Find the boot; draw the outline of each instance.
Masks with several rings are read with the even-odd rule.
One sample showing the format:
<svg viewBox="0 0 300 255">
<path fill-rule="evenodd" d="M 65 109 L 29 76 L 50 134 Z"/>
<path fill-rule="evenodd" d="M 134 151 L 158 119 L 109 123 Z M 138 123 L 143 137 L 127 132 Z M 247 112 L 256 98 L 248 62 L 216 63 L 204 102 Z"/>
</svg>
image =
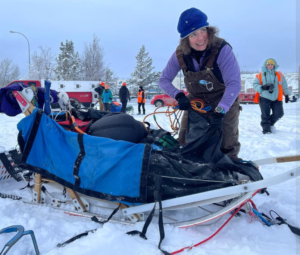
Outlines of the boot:
<svg viewBox="0 0 300 255">
<path fill-rule="evenodd" d="M 145 111 L 143 111 L 143 115 L 145 115 Z"/>
<path fill-rule="evenodd" d="M 271 134 L 272 133 L 271 129 L 265 129 L 261 132 L 264 134 Z"/>
</svg>

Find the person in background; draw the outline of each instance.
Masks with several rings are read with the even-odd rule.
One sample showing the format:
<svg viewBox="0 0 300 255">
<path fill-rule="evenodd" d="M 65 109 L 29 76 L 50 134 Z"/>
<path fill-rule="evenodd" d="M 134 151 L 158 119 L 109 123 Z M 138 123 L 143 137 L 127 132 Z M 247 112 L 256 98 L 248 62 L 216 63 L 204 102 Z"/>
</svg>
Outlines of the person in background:
<svg viewBox="0 0 300 255">
<path fill-rule="evenodd" d="M 126 108 L 128 100 L 130 101 L 130 94 L 128 89 L 126 85 L 126 82 L 123 82 L 121 87 L 119 91 L 119 95 L 120 101 L 122 105 L 122 107 L 121 112 L 126 113 Z"/>
<path fill-rule="evenodd" d="M 102 95 L 104 88 L 105 83 L 103 82 L 102 82 L 94 89 L 98 94 L 99 106 L 101 111 L 104 111 L 104 106 L 102 102 Z"/>
<path fill-rule="evenodd" d="M 257 74 L 254 80 L 253 84 L 253 88 L 257 91 L 254 102 L 259 103 L 261 111 L 261 118 L 262 134 L 270 134 L 274 128 L 275 123 L 284 115 L 282 99 L 285 94 L 285 103 L 289 103 L 289 92 L 287 83 L 285 78 L 281 72 L 276 71 L 279 67 L 277 63 L 274 59 L 270 58 L 264 62 L 261 73 Z"/>
<path fill-rule="evenodd" d="M 180 40 L 179 45 L 168 62 L 159 80 L 159 86 L 170 96 L 176 99 L 180 110 L 185 110 L 182 118 L 179 136 L 178 140 L 181 144 L 185 144 L 185 139 L 188 123 L 188 110 L 191 106 L 190 100 L 197 99 L 201 99 L 204 103 L 204 107 L 207 111 L 205 115 L 210 123 L 219 123 L 217 127 L 211 124 L 211 128 L 217 128 L 223 131 L 221 149 L 223 153 L 228 155 L 233 160 L 239 160 L 238 155 L 240 148 L 238 127 L 239 123 L 240 106 L 238 97 L 241 87 L 241 79 L 239 66 L 231 47 L 229 43 L 223 39 L 218 37 L 218 28 L 210 26 L 207 20 L 207 15 L 200 10 L 195 8 L 190 8 L 182 13 L 179 18 L 177 29 L 180 34 Z M 187 96 L 172 85 L 172 81 L 182 68 L 185 86 L 189 94 Z"/>
<path fill-rule="evenodd" d="M 145 115 L 145 95 L 144 91 L 143 86 L 140 86 L 139 89 L 137 101 L 138 101 L 138 115 L 142 114 L 141 113 L 141 109 L 140 109 L 142 105 L 143 111 L 143 115 Z"/>
<path fill-rule="evenodd" d="M 105 88 L 102 94 L 102 101 L 104 105 L 104 110 L 107 111 L 111 111 L 111 106 L 113 95 L 109 88 L 110 87 L 106 84 L 105 83 Z"/>
</svg>

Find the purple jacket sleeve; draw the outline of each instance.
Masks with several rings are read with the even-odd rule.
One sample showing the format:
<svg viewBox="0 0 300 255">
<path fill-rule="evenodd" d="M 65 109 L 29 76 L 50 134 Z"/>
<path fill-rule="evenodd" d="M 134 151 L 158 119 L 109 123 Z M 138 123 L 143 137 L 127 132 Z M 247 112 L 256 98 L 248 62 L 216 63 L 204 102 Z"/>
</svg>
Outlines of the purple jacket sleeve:
<svg viewBox="0 0 300 255">
<path fill-rule="evenodd" d="M 161 76 L 159 80 L 159 85 L 162 90 L 167 94 L 173 98 L 181 91 L 174 87 L 172 83 L 172 82 L 178 73 L 181 69 L 178 61 L 176 56 L 176 52 L 174 52 L 171 57 L 163 71 Z"/>
<path fill-rule="evenodd" d="M 222 49 L 217 60 L 217 63 L 221 72 L 223 79 L 224 83 L 226 87 L 224 94 L 219 104 L 218 105 L 222 106 L 226 112 L 230 109 L 231 105 L 232 105 L 239 94 L 239 93 L 241 89 L 241 78 L 239 66 L 234 54 L 232 51 L 231 47 L 229 45 L 225 45 Z"/>
</svg>

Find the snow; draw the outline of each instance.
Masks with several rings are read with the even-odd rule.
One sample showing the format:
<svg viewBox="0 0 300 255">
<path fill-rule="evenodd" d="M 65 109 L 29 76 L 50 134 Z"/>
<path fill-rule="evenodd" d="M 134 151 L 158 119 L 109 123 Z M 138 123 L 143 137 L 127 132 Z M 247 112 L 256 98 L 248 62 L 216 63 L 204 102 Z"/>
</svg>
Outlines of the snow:
<svg viewBox="0 0 300 255">
<path fill-rule="evenodd" d="M 108 255 L 128 254 L 133 255 L 155 255 L 162 254 L 157 247 L 159 236 L 158 226 L 153 223 L 149 226 L 147 234 L 148 241 L 135 236 L 129 236 L 125 233 L 131 230 L 141 230 L 144 223 L 138 223 L 132 227 L 108 222 L 101 229 L 98 224 L 86 218 L 70 216 L 52 208 L 39 205 L 35 206 L 10 199 L 0 199 L 0 229 L 13 225 L 22 225 L 27 230 L 34 230 L 40 252 L 44 255 L 56 255 L 60 254 L 85 255 L 103 254 Z M 250 218 L 244 214 L 239 217 L 235 217 L 213 239 L 202 245 L 182 254 L 196 255 L 219 255 L 223 254 L 240 255 L 253 255 L 262 254 L 267 255 L 286 254 L 293 255 L 300 254 L 300 239 L 290 231 L 286 225 L 267 227 L 257 220 L 250 223 Z M 239 124 L 241 148 L 240 157 L 245 159 L 252 160 L 270 157 L 292 155 L 299 153 L 300 139 L 300 122 L 299 118 L 300 108 L 300 102 L 284 104 L 285 115 L 276 125 L 276 132 L 267 136 L 262 134 L 260 124 L 260 110 L 258 105 L 243 105 Z M 299 219 L 300 209 L 299 195 L 300 185 L 300 178 L 267 188 L 271 196 L 264 195 L 256 195 L 253 200 L 257 205 L 259 210 L 268 214 L 270 209 L 274 210 L 293 225 L 300 227 Z M 198 226 L 185 229 L 179 229 L 169 225 L 165 226 L 165 238 L 162 244 L 162 248 L 169 252 L 200 242 L 215 233 L 230 216 L 225 216 L 220 221 L 209 226 Z M 0 113 L 0 151 L 11 149 L 17 145 L 17 133 L 16 125 L 24 116 L 9 117 Z M 261 173 L 266 178 L 300 166 L 299 162 L 260 166 Z M 32 243 L 29 236 L 25 236 L 7 253 L 12 255 L 35 254 Z M 62 248 L 57 248 L 56 245 L 65 241 L 77 234 L 94 229 L 98 230 Z M 163 115 L 156 115 L 159 125 L 166 129 L 171 130 L 168 118 Z M 14 234 L 0 234 L 0 250 Z M 152 112 L 155 108 L 146 101 L 146 114 Z M 128 104 L 134 106 L 135 113 L 137 113 L 137 103 L 133 100 Z M 7 183 L 0 183 L 0 190 L 8 188 Z M 142 121 L 145 115 L 133 115 L 136 119 Z M 147 119 L 155 126 L 152 116 Z"/>
</svg>

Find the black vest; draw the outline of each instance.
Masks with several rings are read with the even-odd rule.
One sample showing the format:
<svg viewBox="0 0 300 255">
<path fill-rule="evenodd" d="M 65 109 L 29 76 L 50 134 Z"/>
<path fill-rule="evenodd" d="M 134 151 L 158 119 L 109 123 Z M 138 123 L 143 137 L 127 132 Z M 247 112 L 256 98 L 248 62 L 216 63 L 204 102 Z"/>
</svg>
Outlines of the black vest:
<svg viewBox="0 0 300 255">
<path fill-rule="evenodd" d="M 213 71 L 213 73 L 220 83 L 224 84 L 223 78 L 221 72 L 217 63 L 217 60 L 221 50 L 225 45 L 229 45 L 232 48 L 230 44 L 224 40 L 223 41 L 218 49 L 218 54 L 217 52 L 213 65 L 212 73 Z M 187 55 L 183 55 L 183 58 L 186 65 L 188 71 L 195 72 L 192 56 L 193 55 L 189 54 Z M 212 52 L 213 46 L 205 52 L 204 60 L 200 68 L 200 71 L 205 70 L 206 66 L 207 63 L 209 58 L 212 54 Z"/>
</svg>

